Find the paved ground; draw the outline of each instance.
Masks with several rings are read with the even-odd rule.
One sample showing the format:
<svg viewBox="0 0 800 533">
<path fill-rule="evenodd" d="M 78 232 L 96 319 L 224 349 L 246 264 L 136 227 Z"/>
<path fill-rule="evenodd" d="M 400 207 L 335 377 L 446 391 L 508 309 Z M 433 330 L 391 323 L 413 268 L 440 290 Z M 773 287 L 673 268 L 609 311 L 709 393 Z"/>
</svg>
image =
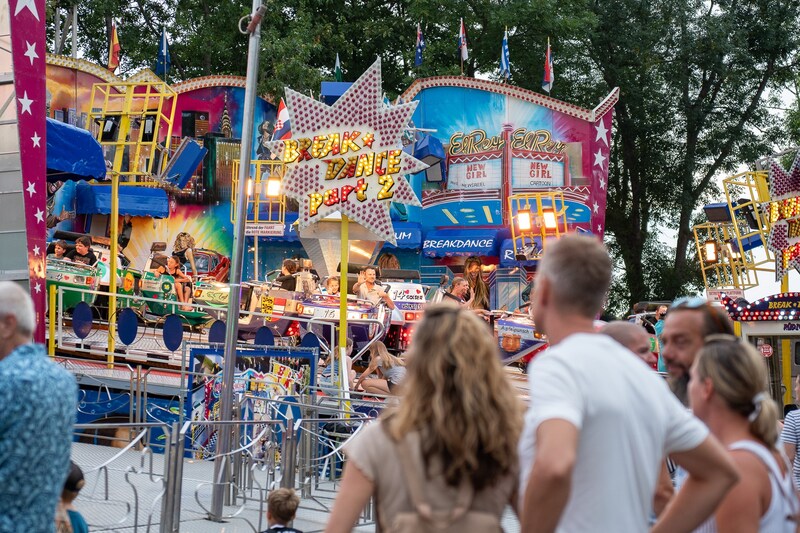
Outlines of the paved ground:
<svg viewBox="0 0 800 533">
<path fill-rule="evenodd" d="M 163 456 L 159 454 L 145 455 L 136 451 L 128 451 L 108 463 L 121 450 L 103 446 L 75 443 L 73 447 L 73 458 L 84 470 L 87 483 L 76 502 L 77 509 L 82 512 L 93 532 L 110 531 L 130 533 L 137 532 L 158 532 L 161 518 Z M 265 488 L 272 484 L 267 471 L 256 470 L 252 476 L 251 487 L 236 506 L 226 506 L 224 512 L 226 519 L 221 523 L 207 520 L 208 510 L 211 505 L 211 481 L 213 477 L 213 463 L 185 459 L 181 502 L 180 531 L 190 533 L 256 533 L 266 529 L 264 500 Z M 316 487 L 309 487 L 297 515 L 294 526 L 305 532 L 323 531 L 338 487 L 331 482 L 324 482 Z M 502 523 L 506 533 L 519 531 L 518 521 L 508 511 Z M 353 531 L 368 532 L 375 531 L 375 524 L 364 520 L 362 525 Z"/>
</svg>

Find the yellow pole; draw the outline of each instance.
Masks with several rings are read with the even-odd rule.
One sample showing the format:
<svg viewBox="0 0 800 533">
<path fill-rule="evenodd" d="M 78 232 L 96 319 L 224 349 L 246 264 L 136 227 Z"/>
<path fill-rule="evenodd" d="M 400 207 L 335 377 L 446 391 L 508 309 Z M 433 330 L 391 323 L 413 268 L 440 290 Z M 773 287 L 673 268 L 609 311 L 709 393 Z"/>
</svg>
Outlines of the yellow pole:
<svg viewBox="0 0 800 533">
<path fill-rule="evenodd" d="M 792 357 L 791 340 L 785 337 L 781 339 L 781 359 L 782 369 L 781 371 L 782 377 L 781 381 L 784 389 L 783 404 L 785 405 L 793 403 L 792 396 L 793 385 L 792 382 Z M 788 293 L 788 273 L 781 278 L 781 293 Z"/>
<path fill-rule="evenodd" d="M 349 257 L 349 220 L 347 216 L 342 215 L 341 222 L 341 236 L 340 279 L 340 313 L 338 343 L 339 368 L 338 379 L 339 379 L 338 388 L 341 391 L 345 382 L 345 375 L 349 376 L 347 366 L 345 363 L 347 332 L 347 289 L 348 285 L 347 281 Z"/>
<path fill-rule="evenodd" d="M 112 174 L 112 182 L 110 224 L 110 234 L 109 285 L 108 312 L 108 341 L 107 362 L 111 368 L 114 362 L 115 338 L 115 326 L 113 319 L 116 309 L 117 274 L 118 232 L 119 203 L 118 199 L 119 187 L 119 179 L 124 153 L 127 148 L 127 137 L 130 127 L 130 113 L 133 96 L 133 87 L 129 86 L 126 90 L 125 98 L 119 124 Z"/>
<path fill-rule="evenodd" d="M 48 350 L 48 354 L 53 358 L 55 353 L 56 309 L 56 286 L 52 284 L 49 288 L 49 329 Z"/>
</svg>

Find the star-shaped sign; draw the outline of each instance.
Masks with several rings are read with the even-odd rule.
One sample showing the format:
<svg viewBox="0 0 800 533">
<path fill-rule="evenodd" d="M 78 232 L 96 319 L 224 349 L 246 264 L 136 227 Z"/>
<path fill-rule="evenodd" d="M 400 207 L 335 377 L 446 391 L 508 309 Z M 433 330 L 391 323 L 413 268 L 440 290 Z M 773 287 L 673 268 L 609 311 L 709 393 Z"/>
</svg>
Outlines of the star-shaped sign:
<svg viewBox="0 0 800 533">
<path fill-rule="evenodd" d="M 28 192 L 30 197 L 32 197 L 36 192 L 35 186 L 34 182 L 28 182 L 28 186 L 26 189 L 27 193 Z"/>
<path fill-rule="evenodd" d="M 800 199 L 800 152 L 798 152 L 788 172 L 776 161 L 770 161 L 768 178 L 771 201 L 762 207 L 767 217 L 774 217 L 767 241 L 767 248 L 775 253 L 776 265 L 776 280 L 782 279 L 787 272 L 793 268 L 800 270 L 800 238 L 795 236 L 800 228 L 800 217 L 796 216 L 796 211 L 793 207 Z"/>
<path fill-rule="evenodd" d="M 16 6 L 14 13 L 15 18 L 23 10 L 21 9 L 27 8 L 36 19 L 38 22 L 39 18 L 38 11 L 36 5 L 36 0 L 18 0 Z"/>
<path fill-rule="evenodd" d="M 40 147 L 40 143 L 41 137 L 39 137 L 37 132 L 34 132 L 34 134 L 31 138 L 34 147 Z"/>
<path fill-rule="evenodd" d="M 389 212 L 391 202 L 420 206 L 419 201 L 404 175 L 420 172 L 428 166 L 402 150 L 401 138 L 417 105 L 416 101 L 389 107 L 384 106 L 381 85 L 381 64 L 379 59 L 331 106 L 287 88 L 286 103 L 294 138 L 265 143 L 266 147 L 287 165 L 283 181 L 283 193 L 300 203 L 299 228 L 306 227 L 323 219 L 329 214 L 337 211 L 363 226 L 384 240 L 395 244 L 395 236 Z"/>
<path fill-rule="evenodd" d="M 39 57 L 35 50 L 35 43 L 30 43 L 26 41 L 26 46 L 27 50 L 23 55 L 30 59 L 30 64 L 33 65 L 33 60 Z"/>
<path fill-rule="evenodd" d="M 37 209 L 37 210 L 34 216 L 39 223 L 42 223 L 44 220 L 44 213 L 41 209 Z"/>
<path fill-rule="evenodd" d="M 22 106 L 21 113 L 22 114 L 26 113 L 31 114 L 31 105 L 33 102 L 33 100 L 29 99 L 27 95 L 27 91 L 25 91 L 23 97 L 18 99 L 18 100 Z"/>
<path fill-rule="evenodd" d="M 602 150 L 603 149 L 599 148 L 594 156 L 594 164 L 595 166 L 599 166 L 602 170 L 604 168 L 604 164 L 606 157 L 602 154 Z"/>
<path fill-rule="evenodd" d="M 609 147 L 607 133 L 608 135 L 608 129 L 605 127 L 603 119 L 601 119 L 596 126 L 596 137 L 595 141 L 599 140 L 603 142 L 607 146 Z"/>
</svg>

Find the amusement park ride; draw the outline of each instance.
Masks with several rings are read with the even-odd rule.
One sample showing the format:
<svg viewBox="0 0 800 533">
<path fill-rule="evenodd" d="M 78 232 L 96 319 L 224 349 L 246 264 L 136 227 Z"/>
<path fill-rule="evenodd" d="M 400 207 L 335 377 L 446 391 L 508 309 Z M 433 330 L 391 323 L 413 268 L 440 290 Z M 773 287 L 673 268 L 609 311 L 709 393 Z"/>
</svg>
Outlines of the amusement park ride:
<svg viewBox="0 0 800 533">
<path fill-rule="evenodd" d="M 800 206 L 800 152 L 787 172 L 776 160 L 768 160 L 767 169 L 740 173 L 723 180 L 726 202 L 705 205 L 704 210 L 708 221 L 694 226 L 693 231 L 697 256 L 709 298 L 721 302 L 733 320 L 737 334 L 757 347 L 764 356 L 770 371 L 772 396 L 781 404 L 792 403 L 792 380 L 800 371 L 800 294 L 788 291 L 788 271 L 797 268 Z M 770 275 L 781 282 L 781 292 L 752 302 L 745 299 L 745 290 L 760 287 L 759 274 Z"/>
</svg>

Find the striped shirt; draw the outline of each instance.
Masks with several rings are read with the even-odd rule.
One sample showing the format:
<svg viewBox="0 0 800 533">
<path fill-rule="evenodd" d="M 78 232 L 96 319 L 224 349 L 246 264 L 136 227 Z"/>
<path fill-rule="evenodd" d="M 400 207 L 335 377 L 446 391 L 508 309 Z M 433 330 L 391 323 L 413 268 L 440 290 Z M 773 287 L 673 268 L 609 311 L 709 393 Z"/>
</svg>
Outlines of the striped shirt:
<svg viewBox="0 0 800 533">
<path fill-rule="evenodd" d="M 784 421 L 784 427 L 780 439 L 782 443 L 796 446 L 796 451 L 792 467 L 794 483 L 796 489 L 800 490 L 800 410 L 794 410 L 787 414 Z"/>
</svg>

